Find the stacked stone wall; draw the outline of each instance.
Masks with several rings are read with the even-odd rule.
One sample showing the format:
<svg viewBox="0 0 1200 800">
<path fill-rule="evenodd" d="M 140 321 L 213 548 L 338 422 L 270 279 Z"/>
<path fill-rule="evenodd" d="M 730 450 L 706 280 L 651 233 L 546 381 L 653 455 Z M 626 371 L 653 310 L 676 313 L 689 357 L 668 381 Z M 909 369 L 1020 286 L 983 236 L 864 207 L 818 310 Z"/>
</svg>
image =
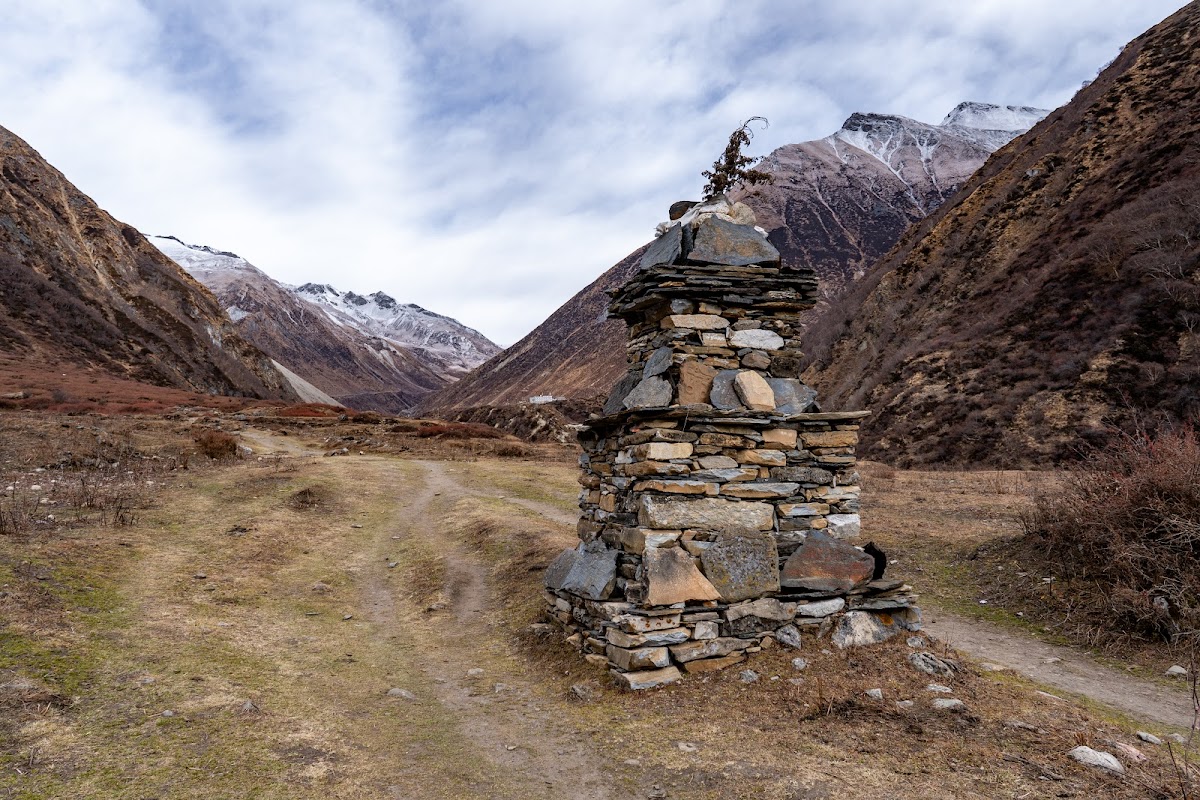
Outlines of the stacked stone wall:
<svg viewBox="0 0 1200 800">
<path fill-rule="evenodd" d="M 817 285 L 810 270 L 786 270 L 759 229 L 735 221 L 749 213 L 727 205 L 669 226 L 648 251 L 638 274 L 615 294 L 610 312 L 629 323 L 628 374 L 614 388 L 603 411 L 581 434 L 579 547 L 562 553 L 546 573 L 549 612 L 590 660 L 603 661 L 632 689 L 678 680 L 681 673 L 725 667 L 766 646 L 801 647 L 801 632 L 830 633 L 839 646 L 865 643 L 919 627 L 910 588 L 884 578 L 886 555 L 848 543 L 860 535 L 860 491 L 855 452 L 862 412 L 823 412 L 798 375 L 800 339 L 794 313 L 813 304 Z"/>
</svg>

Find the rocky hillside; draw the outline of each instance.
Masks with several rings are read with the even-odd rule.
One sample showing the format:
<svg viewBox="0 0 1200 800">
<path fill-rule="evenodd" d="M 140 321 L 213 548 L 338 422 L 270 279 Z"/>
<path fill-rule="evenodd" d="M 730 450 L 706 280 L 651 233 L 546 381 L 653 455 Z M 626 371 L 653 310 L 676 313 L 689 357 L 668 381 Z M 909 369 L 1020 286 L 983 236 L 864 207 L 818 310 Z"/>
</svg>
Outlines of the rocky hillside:
<svg viewBox="0 0 1200 800">
<path fill-rule="evenodd" d="M 1070 458 L 1081 444 L 1104 439 L 1107 424 L 1195 419 L 1200 412 L 1200 56 L 1200 3 L 1192 3 L 1127 46 L 1119 57 L 1069 103 L 990 160 L 955 198 L 913 230 L 807 336 L 812 364 L 806 375 L 830 407 L 866 408 L 876 412 L 864 428 L 865 455 L 909 464 L 946 460 L 1014 464 Z"/>
<path fill-rule="evenodd" d="M 500 349 L 483 336 L 453 320 L 410 305 L 400 305 L 380 291 L 365 298 L 351 292 L 341 293 L 329 286 L 310 284 L 295 289 L 279 283 L 236 254 L 204 246 L 186 244 L 173 237 L 153 236 L 150 241 L 216 295 L 241 334 L 285 368 L 285 374 L 294 375 L 334 401 L 356 408 L 398 413 L 408 411 L 419 398 L 450 383 L 468 369 Z M 316 394 L 305 399 L 323 401 Z M 309 395 L 302 384 L 298 385 L 302 394 Z"/>
<path fill-rule="evenodd" d="M 946 200 L 996 149 L 1026 129 L 1047 112 L 1031 108 L 962 103 L 937 126 L 897 116 L 854 113 L 838 132 L 819 140 L 782 147 L 765 158 L 761 165 L 775 176 L 774 185 L 757 187 L 741 198 L 754 209 L 787 264 L 812 266 L 817 271 L 827 298 L 858 277 L 895 243 L 904 230 Z M 421 410 L 442 413 L 472 406 L 515 403 L 539 394 L 586 398 L 606 393 L 625 370 L 624 324 L 606 319 L 607 294 L 630 278 L 642 250 L 628 256 L 563 305 L 531 334 L 489 361 L 449 391 L 438 392 L 422 401 Z"/>
<path fill-rule="evenodd" d="M 110 217 L 19 137 L 0 127 L 0 347 L 28 373 L 39 365 L 62 362 L 100 369 L 116 377 L 196 392 L 294 399 L 296 395 L 269 359 L 239 336 L 213 295 L 147 242 L 137 230 Z"/>
</svg>

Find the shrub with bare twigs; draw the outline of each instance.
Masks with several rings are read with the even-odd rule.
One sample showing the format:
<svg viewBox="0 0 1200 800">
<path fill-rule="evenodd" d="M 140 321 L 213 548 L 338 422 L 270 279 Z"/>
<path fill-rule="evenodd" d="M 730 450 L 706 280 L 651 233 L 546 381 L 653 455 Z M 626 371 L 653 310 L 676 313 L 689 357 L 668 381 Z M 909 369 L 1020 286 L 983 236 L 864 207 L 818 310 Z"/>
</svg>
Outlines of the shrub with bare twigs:
<svg viewBox="0 0 1200 800">
<path fill-rule="evenodd" d="M 1025 520 L 1028 554 L 1046 563 L 1072 594 L 1075 610 L 1140 636 L 1177 641 L 1200 634 L 1200 445 L 1195 430 L 1189 426 L 1150 435 L 1143 433 L 1118 437 L 1105 449 L 1096 453 L 1074 474 L 1061 494 L 1042 497 Z"/>
</svg>

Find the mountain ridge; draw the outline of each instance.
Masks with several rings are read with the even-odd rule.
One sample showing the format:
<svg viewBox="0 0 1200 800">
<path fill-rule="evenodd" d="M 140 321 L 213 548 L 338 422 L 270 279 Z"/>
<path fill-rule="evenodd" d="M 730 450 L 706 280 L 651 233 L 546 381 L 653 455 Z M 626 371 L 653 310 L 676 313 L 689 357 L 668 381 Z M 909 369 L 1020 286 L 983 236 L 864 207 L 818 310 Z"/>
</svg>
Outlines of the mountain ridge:
<svg viewBox="0 0 1200 800">
<path fill-rule="evenodd" d="M 210 292 L 156 249 L 133 227 L 114 219 L 14 133 L 0 127 L 0 342 L 25 372 L 36 371 L 37 364 L 67 362 L 100 369 L 113 377 L 207 394 L 297 399 L 287 382 L 263 353 L 241 338 Z"/>
<path fill-rule="evenodd" d="M 365 296 L 336 290 L 332 285 L 309 283 L 297 288 L 277 281 L 235 253 L 208 246 L 189 244 L 173 236 L 154 236 L 151 242 L 216 294 L 242 334 L 275 359 L 286 375 L 293 374 L 343 405 L 392 413 L 405 413 L 422 396 L 455 380 L 470 364 L 481 362 L 484 353 L 499 349 L 480 334 L 450 318 L 410 304 L 402 305 L 380 291 Z M 298 393 L 311 394 L 304 386 L 292 381 Z M 369 309 L 356 315 L 354 309 Z"/>
<path fill-rule="evenodd" d="M 1113 63 L 1063 107 L 990 160 L 957 195 L 909 232 L 839 304 L 807 332 L 808 381 L 836 406 L 874 410 L 863 429 L 863 454 L 905 465 L 939 462 L 984 463 L 1011 466 L 1071 459 L 1087 446 L 1108 440 L 1114 427 L 1132 432 L 1160 421 L 1177 424 L 1200 415 L 1200 106 L 1200 65 L 1195 56 L 1200 44 L 1200 3 L 1193 2 L 1130 43 Z"/>
<path fill-rule="evenodd" d="M 822 139 L 780 147 L 762 159 L 758 167 L 774 174 L 776 183 L 736 194 L 753 209 L 786 263 L 809 266 L 817 270 L 826 301 L 804 318 L 811 319 L 876 259 L 884 254 L 910 224 L 948 197 L 987 159 L 992 142 L 1014 138 L 1016 131 L 986 134 L 955 124 L 942 127 L 887 114 L 853 114 L 840 130 Z M 517 403 L 539 394 L 589 399 L 606 393 L 625 370 L 625 328 L 620 322 L 606 319 L 607 293 L 631 278 L 643 247 L 624 258 L 560 307 L 534 331 L 472 372 L 451 390 L 440 390 L 419 402 L 418 412 L 449 414 L 468 407 Z M 963 102 L 947 115 L 947 121 L 970 113 L 979 119 L 1014 119 L 1046 113 L 1033 109 Z M 865 150 L 838 137 L 841 132 L 860 141 Z M 1000 109 L 989 118 L 986 109 Z"/>
</svg>

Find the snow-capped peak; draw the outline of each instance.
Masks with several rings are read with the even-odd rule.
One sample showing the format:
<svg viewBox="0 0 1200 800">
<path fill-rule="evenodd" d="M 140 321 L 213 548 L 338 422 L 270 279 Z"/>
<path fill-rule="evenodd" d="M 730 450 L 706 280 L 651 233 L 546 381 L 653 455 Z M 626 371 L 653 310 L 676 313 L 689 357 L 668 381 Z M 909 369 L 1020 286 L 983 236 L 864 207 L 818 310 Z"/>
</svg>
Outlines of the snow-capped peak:
<svg viewBox="0 0 1200 800">
<path fill-rule="evenodd" d="M 941 126 L 946 127 L 950 126 L 988 130 L 1025 132 L 1048 114 L 1046 110 L 1023 106 L 1001 105 L 967 101 L 959 104 L 943 119 Z"/>
<path fill-rule="evenodd" d="M 218 273 L 243 272 L 262 273 L 244 259 L 234 253 L 202 245 L 194 245 L 186 243 L 174 236 L 151 235 L 147 237 L 148 241 L 192 275 L 202 282 L 206 282 L 202 276 Z"/>
</svg>

